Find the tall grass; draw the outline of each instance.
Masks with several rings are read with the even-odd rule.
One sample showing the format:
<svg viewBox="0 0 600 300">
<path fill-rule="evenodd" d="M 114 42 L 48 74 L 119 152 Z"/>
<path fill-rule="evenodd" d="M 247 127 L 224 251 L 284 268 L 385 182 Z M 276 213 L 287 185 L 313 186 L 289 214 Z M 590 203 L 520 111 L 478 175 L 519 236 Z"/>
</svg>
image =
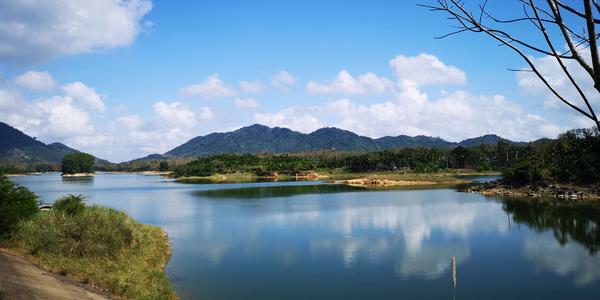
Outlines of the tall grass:
<svg viewBox="0 0 600 300">
<path fill-rule="evenodd" d="M 29 220 L 20 223 L 12 239 L 17 251 L 24 255 L 28 255 L 37 263 L 51 271 L 67 275 L 79 281 L 89 283 L 108 290 L 118 296 L 135 299 L 174 299 L 176 295 L 170 283 L 162 271 L 168 260 L 170 248 L 168 239 L 160 228 L 135 222 L 124 213 L 110 208 L 95 206 L 84 206 L 82 197 L 72 196 L 57 201 L 53 210 L 39 213 Z"/>
</svg>

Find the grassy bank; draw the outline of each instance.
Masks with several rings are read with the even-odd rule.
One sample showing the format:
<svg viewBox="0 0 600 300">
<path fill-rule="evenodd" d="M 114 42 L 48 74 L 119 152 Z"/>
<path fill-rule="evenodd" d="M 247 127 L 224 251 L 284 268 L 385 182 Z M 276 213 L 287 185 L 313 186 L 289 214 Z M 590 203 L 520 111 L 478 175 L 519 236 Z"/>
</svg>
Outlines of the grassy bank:
<svg viewBox="0 0 600 300">
<path fill-rule="evenodd" d="M 81 282 L 109 292 L 119 297 L 134 299 L 173 299 L 177 298 L 174 290 L 163 272 L 170 255 L 170 247 L 167 235 L 158 227 L 139 223 L 123 213 L 110 208 L 95 206 L 85 206 L 77 196 L 68 196 L 56 202 L 52 210 L 42 211 L 27 219 L 20 222 L 10 237 L 2 242 L 3 250 L 25 258 L 47 270 L 64 275 Z"/>
</svg>

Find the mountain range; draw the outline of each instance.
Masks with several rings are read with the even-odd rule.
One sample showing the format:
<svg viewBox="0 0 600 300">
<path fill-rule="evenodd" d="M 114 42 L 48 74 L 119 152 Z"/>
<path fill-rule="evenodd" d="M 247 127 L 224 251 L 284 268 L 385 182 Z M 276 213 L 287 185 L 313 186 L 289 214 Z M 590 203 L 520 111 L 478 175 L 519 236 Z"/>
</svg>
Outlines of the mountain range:
<svg viewBox="0 0 600 300">
<path fill-rule="evenodd" d="M 326 150 L 351 151 L 372 151 L 386 149 L 414 147 L 450 148 L 459 146 L 468 147 L 477 146 L 483 144 L 495 144 L 501 141 L 516 144 L 524 144 L 511 141 L 495 135 L 488 135 L 464 140 L 460 142 L 450 142 L 437 137 L 400 135 L 395 137 L 389 136 L 375 139 L 357 134 L 349 131 L 331 127 L 323 128 L 307 134 L 280 127 L 271 128 L 260 124 L 254 124 L 231 132 L 213 133 L 203 136 L 196 137 L 179 146 L 163 154 L 152 154 L 136 160 L 160 159 L 189 157 L 228 153 L 287 153 Z M 45 144 L 0 121 L 0 161 L 15 163 L 40 163 L 59 164 L 64 156 L 70 153 L 79 151 L 60 143 Z M 97 163 L 102 164 L 109 162 L 98 158 Z"/>
<path fill-rule="evenodd" d="M 352 151 L 370 151 L 395 148 L 418 147 L 427 147 L 448 148 L 461 146 L 468 147 L 484 144 L 495 144 L 501 141 L 516 144 L 517 143 L 495 135 L 487 135 L 458 142 L 450 142 L 437 137 L 400 135 L 395 137 L 389 136 L 375 139 L 357 134 L 350 131 L 330 127 L 322 128 L 307 134 L 302 133 L 285 128 L 277 127 L 272 128 L 258 124 L 254 124 L 231 132 L 215 133 L 196 137 L 181 145 L 163 154 L 153 154 L 141 159 L 157 159 L 202 156 L 226 153 L 286 153 L 325 150 Z"/>
</svg>

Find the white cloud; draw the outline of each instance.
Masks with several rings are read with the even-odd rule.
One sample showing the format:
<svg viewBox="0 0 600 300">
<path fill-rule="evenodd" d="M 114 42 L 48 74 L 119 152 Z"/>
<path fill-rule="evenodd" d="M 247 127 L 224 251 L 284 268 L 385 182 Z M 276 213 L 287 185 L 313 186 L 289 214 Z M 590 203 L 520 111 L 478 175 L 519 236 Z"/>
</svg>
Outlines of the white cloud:
<svg viewBox="0 0 600 300">
<path fill-rule="evenodd" d="M 61 96 L 55 96 L 48 99 L 34 103 L 26 108 L 23 117 L 29 121 L 22 125 L 37 125 L 29 128 L 28 132 L 32 132 L 36 135 L 41 135 L 49 139 L 59 140 L 93 134 L 94 132 L 94 127 L 91 123 L 89 113 L 82 109 L 75 107 L 71 97 Z"/>
<path fill-rule="evenodd" d="M 221 80 L 217 74 L 213 74 L 208 77 L 205 81 L 197 84 L 190 85 L 181 89 L 181 94 L 189 96 L 196 96 L 204 98 L 214 98 L 236 96 L 237 92 L 228 86 Z"/>
<path fill-rule="evenodd" d="M 143 123 L 144 123 L 142 119 L 139 115 L 135 114 L 134 115 L 130 115 L 119 117 L 116 121 L 116 123 L 120 126 L 122 126 L 129 129 L 137 129 L 141 127 L 142 127 Z"/>
<path fill-rule="evenodd" d="M 572 85 L 555 58 L 551 56 L 545 56 L 537 58 L 530 57 L 540 72 L 553 88 L 564 98 L 583 109 L 587 112 L 587 108 L 576 89 Z M 540 95 L 544 97 L 543 107 L 547 109 L 557 109 L 567 111 L 577 115 L 577 113 L 562 102 L 553 94 L 533 72 L 516 72 L 519 87 L 526 92 L 535 95 Z M 563 60 L 564 64 L 589 100 L 594 108 L 598 111 L 600 103 L 600 94 L 594 87 L 593 81 L 587 72 L 574 60 Z M 589 58 L 589 50 L 585 50 L 582 56 Z"/>
<path fill-rule="evenodd" d="M 47 90 L 55 86 L 55 81 L 52 77 L 48 72 L 34 71 L 28 71 L 23 74 L 15 78 L 15 83 L 20 86 L 33 90 Z"/>
<path fill-rule="evenodd" d="M 242 91 L 246 93 L 258 93 L 266 90 L 266 86 L 259 80 L 255 80 L 254 82 L 246 81 L 239 81 L 239 85 Z"/>
<path fill-rule="evenodd" d="M 201 107 L 200 109 L 200 113 L 199 115 L 200 119 L 204 121 L 212 119 L 214 116 L 214 112 L 208 107 Z"/>
<path fill-rule="evenodd" d="M 17 104 L 16 98 L 13 94 L 3 90 L 0 90 L 0 109 L 7 109 L 15 107 Z"/>
<path fill-rule="evenodd" d="M 42 62 L 56 56 L 84 53 L 112 48 L 131 44 L 140 32 L 140 20 L 152 9 L 152 3 L 147 0 L 106 1 L 102 0 L 78 1 L 64 1 L 43 0 L 34 2 L 28 1 L 0 1 L 0 61 L 12 63 L 29 63 Z"/>
<path fill-rule="evenodd" d="M 394 86 L 393 84 L 388 78 L 379 77 L 373 73 L 368 73 L 361 75 L 356 80 L 347 70 L 342 70 L 331 82 L 321 84 L 312 81 L 308 81 L 307 88 L 308 93 L 328 93 L 349 94 L 382 93 Z"/>
<path fill-rule="evenodd" d="M 522 107 L 500 95 L 473 95 L 465 91 L 456 91 L 436 99 L 430 99 L 415 86 L 410 84 L 401 86 L 398 94 L 392 99 L 384 102 L 367 105 L 358 104 L 346 99 L 330 102 L 327 108 L 328 113 L 338 117 L 337 126 L 354 131 L 360 134 L 377 137 L 381 136 L 402 134 L 439 136 L 452 140 L 456 140 L 483 135 L 488 132 L 495 133 L 507 138 L 517 140 L 529 140 L 542 136 L 555 136 L 561 129 L 557 127 L 550 127 L 550 123 L 541 118 L 532 118 Z"/>
<path fill-rule="evenodd" d="M 157 101 L 153 106 L 154 112 L 157 117 L 163 121 L 167 122 L 167 124 L 176 127 L 180 126 L 188 128 L 195 126 L 197 122 L 195 113 L 183 104 L 179 102 L 168 103 L 161 101 Z"/>
<path fill-rule="evenodd" d="M 251 98 L 242 99 L 240 98 L 236 98 L 235 101 L 235 105 L 241 108 L 256 108 L 260 105 L 258 103 L 255 99 Z"/>
<path fill-rule="evenodd" d="M 276 113 L 255 113 L 254 116 L 255 121 L 261 124 L 272 127 L 284 127 L 306 133 L 311 132 L 324 126 L 324 124 L 317 119 L 311 112 L 312 109 L 308 109 L 299 107 L 292 107 Z"/>
<path fill-rule="evenodd" d="M 66 95 L 78 101 L 80 101 L 86 105 L 100 112 L 105 112 L 106 108 L 101 95 L 97 94 L 94 88 L 88 86 L 81 82 L 74 82 L 61 86 Z"/>
<path fill-rule="evenodd" d="M 282 90 L 286 90 L 290 87 L 294 85 L 296 82 L 296 80 L 294 76 L 288 72 L 284 70 L 283 70 L 273 76 L 271 81 L 273 85 Z"/>
<path fill-rule="evenodd" d="M 387 100 L 370 104 L 357 103 L 348 98 L 331 101 L 319 107 L 292 107 L 273 113 L 255 114 L 254 119 L 265 124 L 292 128 L 305 132 L 325 124 L 353 131 L 359 134 L 374 137 L 390 135 L 395 136 L 400 134 L 437 136 L 454 141 L 490 133 L 494 133 L 513 140 L 530 140 L 545 136 L 553 137 L 570 127 L 555 124 L 536 114 L 532 114 L 517 103 L 501 95 L 475 95 L 463 90 L 440 91 L 440 97 L 432 98 L 422 90 L 422 84 L 465 83 L 466 75 L 457 68 L 446 65 L 434 56 L 423 54 L 414 57 L 397 56 L 390 62 L 398 76 L 396 84 L 375 75 L 367 76 L 368 73 L 356 79 L 343 70 L 337 78 L 326 84 L 309 83 L 308 90 L 314 92 L 332 92 L 355 94 L 387 90 L 390 96 Z"/>
<path fill-rule="evenodd" d="M 467 77 L 465 72 L 454 66 L 447 65 L 433 55 L 423 53 L 419 55 L 410 57 L 402 55 L 398 55 L 390 61 L 390 65 L 393 69 L 400 80 L 409 80 L 421 85 L 450 84 L 462 84 L 466 83 Z"/>
</svg>

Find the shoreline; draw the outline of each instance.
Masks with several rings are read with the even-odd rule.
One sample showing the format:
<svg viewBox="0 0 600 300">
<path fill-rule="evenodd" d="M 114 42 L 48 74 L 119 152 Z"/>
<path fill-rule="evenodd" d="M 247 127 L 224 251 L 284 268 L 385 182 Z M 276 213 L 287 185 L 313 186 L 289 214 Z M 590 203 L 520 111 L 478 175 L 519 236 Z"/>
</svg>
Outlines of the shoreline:
<svg viewBox="0 0 600 300">
<path fill-rule="evenodd" d="M 95 175 L 95 173 L 74 173 L 70 174 L 61 174 L 61 177 L 94 177 Z"/>
<path fill-rule="evenodd" d="M 364 172 L 360 173 L 342 172 L 323 171 L 311 172 L 304 172 L 298 175 L 279 174 L 275 173 L 268 176 L 260 176 L 250 173 L 240 173 L 214 174 L 210 176 L 187 176 L 176 178 L 175 182 L 193 184 L 246 183 L 256 182 L 299 181 L 322 181 L 332 184 L 344 184 L 350 186 L 378 189 L 377 188 L 444 186 L 451 186 L 471 183 L 472 179 L 460 177 L 475 176 L 496 176 L 500 173 L 494 172 L 479 172 L 471 170 L 466 171 L 460 170 L 456 172 L 425 173 L 393 172 Z"/>
<path fill-rule="evenodd" d="M 552 199 L 565 202 L 573 202 L 595 200 L 600 200 L 600 186 L 581 185 L 569 184 L 560 184 L 556 183 L 541 187 L 528 185 L 520 187 L 506 185 L 501 182 L 493 182 L 489 183 L 485 183 L 481 185 L 468 188 L 465 192 L 470 193 L 475 193 L 488 196 L 501 196 L 508 197 L 529 198 L 533 199 L 538 198 Z"/>
</svg>

